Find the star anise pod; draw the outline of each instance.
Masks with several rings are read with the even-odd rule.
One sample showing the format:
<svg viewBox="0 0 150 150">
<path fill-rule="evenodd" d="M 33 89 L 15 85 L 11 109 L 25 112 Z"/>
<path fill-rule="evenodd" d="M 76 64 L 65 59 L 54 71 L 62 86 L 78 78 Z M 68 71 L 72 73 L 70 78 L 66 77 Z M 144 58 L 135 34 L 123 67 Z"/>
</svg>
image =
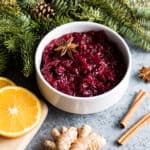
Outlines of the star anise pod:
<svg viewBox="0 0 150 150">
<path fill-rule="evenodd" d="M 70 39 L 66 41 L 62 41 L 61 44 L 60 44 L 53 50 L 56 51 L 60 51 L 61 52 L 61 56 L 63 56 L 67 53 L 69 57 L 73 58 L 73 53 L 77 52 L 76 49 L 76 48 L 78 45 L 74 43 L 72 43 L 73 39 L 74 38 L 70 38 Z"/>
<path fill-rule="evenodd" d="M 147 82 L 150 83 L 150 67 L 142 67 L 139 71 L 139 76 L 142 80 Z"/>
</svg>

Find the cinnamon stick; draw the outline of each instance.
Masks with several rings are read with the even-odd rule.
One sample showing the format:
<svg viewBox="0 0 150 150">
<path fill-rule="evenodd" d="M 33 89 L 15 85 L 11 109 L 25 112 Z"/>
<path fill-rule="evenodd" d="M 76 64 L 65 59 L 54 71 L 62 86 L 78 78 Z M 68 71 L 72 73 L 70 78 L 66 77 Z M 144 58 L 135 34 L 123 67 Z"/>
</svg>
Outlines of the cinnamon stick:
<svg viewBox="0 0 150 150">
<path fill-rule="evenodd" d="M 117 143 L 122 145 L 126 143 L 133 134 L 136 134 L 134 133 L 138 131 L 138 129 L 139 129 L 145 125 L 146 123 L 150 122 L 150 112 L 148 113 L 137 122 L 127 131 L 117 140 Z"/>
<path fill-rule="evenodd" d="M 125 128 L 126 127 L 128 122 L 132 117 L 134 113 L 138 107 L 148 94 L 146 91 L 142 90 L 140 90 L 133 101 L 128 111 L 125 116 L 124 116 L 120 122 L 121 125 Z"/>
</svg>

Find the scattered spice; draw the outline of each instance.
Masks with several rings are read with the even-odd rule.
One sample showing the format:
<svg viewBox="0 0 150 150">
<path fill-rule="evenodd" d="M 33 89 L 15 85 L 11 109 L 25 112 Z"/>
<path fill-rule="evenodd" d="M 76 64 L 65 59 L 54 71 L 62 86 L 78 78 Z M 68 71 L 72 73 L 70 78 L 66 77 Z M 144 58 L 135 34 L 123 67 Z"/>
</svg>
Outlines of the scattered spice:
<svg viewBox="0 0 150 150">
<path fill-rule="evenodd" d="M 150 83 L 150 67 L 142 67 L 139 71 L 139 77 L 144 81 Z"/>
<path fill-rule="evenodd" d="M 105 139 L 101 136 L 98 135 L 92 131 L 91 127 L 87 125 L 84 125 L 80 128 L 72 127 L 68 128 L 64 127 L 59 131 L 55 128 L 52 129 L 51 134 L 54 140 L 55 141 L 47 140 L 44 143 L 45 147 L 49 150 L 98 150 L 103 147 L 106 143 Z"/>
<path fill-rule="evenodd" d="M 71 42 L 73 42 L 73 38 L 68 39 L 70 40 L 65 41 L 63 40 L 61 44 L 57 46 L 58 47 L 53 50 L 56 51 L 60 51 L 61 52 L 61 56 L 63 56 L 67 53 L 69 57 L 73 58 L 73 54 L 71 54 L 77 52 L 76 49 L 76 48 L 78 45 Z"/>
</svg>

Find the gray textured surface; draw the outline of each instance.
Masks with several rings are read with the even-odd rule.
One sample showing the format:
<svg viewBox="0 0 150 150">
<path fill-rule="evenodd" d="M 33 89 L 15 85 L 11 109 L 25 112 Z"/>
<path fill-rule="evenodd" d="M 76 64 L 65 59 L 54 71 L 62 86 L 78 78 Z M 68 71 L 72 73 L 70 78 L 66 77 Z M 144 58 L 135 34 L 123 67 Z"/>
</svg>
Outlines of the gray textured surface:
<svg viewBox="0 0 150 150">
<path fill-rule="evenodd" d="M 137 74 L 138 70 L 144 65 L 145 66 L 150 66 L 150 53 L 145 52 L 131 45 L 130 44 L 130 48 L 132 55 L 132 71 L 131 75 L 130 82 L 128 89 L 124 95 L 117 104 L 106 110 L 102 112 L 96 114 L 88 115 L 76 115 L 63 112 L 53 107 L 49 104 L 49 112 L 48 116 L 46 120 L 37 134 L 31 142 L 28 147 L 27 150 L 42 150 L 44 149 L 43 145 L 43 141 L 50 138 L 49 134 L 50 130 L 54 127 L 58 128 L 62 126 L 80 126 L 85 123 L 91 125 L 94 129 L 98 133 L 103 135 L 107 140 L 107 144 L 104 149 L 105 150 L 150 150 L 150 124 L 146 126 L 137 132 L 137 134 L 130 139 L 126 145 L 122 146 L 118 146 L 115 143 L 116 139 L 127 129 L 122 129 L 120 128 L 118 123 L 127 110 L 133 98 L 138 90 L 142 88 L 150 92 L 150 84 L 147 84 L 143 82 L 138 79 Z M 128 127 L 130 126 L 146 113 L 150 111 L 150 97 L 147 97 L 143 103 L 140 106 L 136 112 L 136 113 L 130 122 L 129 121 Z"/>
</svg>

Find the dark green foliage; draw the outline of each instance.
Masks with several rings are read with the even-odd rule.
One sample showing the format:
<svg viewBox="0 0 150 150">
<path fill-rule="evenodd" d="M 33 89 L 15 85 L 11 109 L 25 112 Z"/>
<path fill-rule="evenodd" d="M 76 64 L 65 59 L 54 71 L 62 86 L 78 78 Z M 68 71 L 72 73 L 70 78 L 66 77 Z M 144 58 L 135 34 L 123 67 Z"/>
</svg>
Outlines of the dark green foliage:
<svg viewBox="0 0 150 150">
<path fill-rule="evenodd" d="M 132 11 L 135 15 L 136 16 L 139 18 L 143 18 L 148 19 L 150 20 L 150 1 L 148 0 L 123 0 L 131 9 Z"/>
<path fill-rule="evenodd" d="M 135 13 L 138 18 L 143 18 L 143 17 L 150 20 L 150 5 L 149 8 L 139 7 L 133 7 L 131 8 L 134 13 Z"/>
<path fill-rule="evenodd" d="M 142 22 L 138 22 L 136 16 L 128 6 L 128 5 L 121 0 L 115 1 L 117 0 L 103 0 L 99 1 L 95 0 L 87 0 L 86 3 L 87 3 L 91 6 L 93 6 L 100 9 L 101 13 L 105 15 L 107 19 L 106 20 L 103 16 L 103 24 L 104 24 L 110 27 L 118 32 L 131 41 L 136 45 L 144 48 L 145 49 L 150 50 L 150 35 L 145 26 L 143 26 Z M 132 36 L 135 35 L 137 36 Z M 110 17 L 107 17 L 108 16 Z"/>
<path fill-rule="evenodd" d="M 2 50 L 1 48 L 0 55 L 0 76 L 2 74 L 7 67 L 8 63 L 7 65 L 9 57 L 8 53 L 7 52 L 6 54 L 4 49 Z"/>
<path fill-rule="evenodd" d="M 58 16 L 63 15 L 69 15 L 70 11 L 73 11 L 77 9 L 79 1 L 77 0 L 50 0 L 50 2 L 56 11 L 58 15 Z"/>
<path fill-rule="evenodd" d="M 71 13 L 73 17 L 77 20 L 86 20 L 96 22 L 103 21 L 102 16 L 102 15 L 99 8 L 95 9 L 94 8 L 89 6 L 85 4 L 80 5 L 78 6 L 78 10 L 75 12 L 73 12 Z"/>
<path fill-rule="evenodd" d="M 31 20 L 30 16 L 28 16 L 22 13 L 18 5 L 14 6 L 5 5 L 1 4 L 0 7 L 0 14 L 4 14 L 5 15 L 0 15 L 0 41 L 2 42 L 2 46 L 0 46 L 0 51 L 2 54 L 0 58 L 0 64 L 1 62 L 0 69 L 2 71 L 6 68 L 2 65 L 3 63 L 5 67 L 6 64 L 8 64 L 9 59 L 5 58 L 8 56 L 5 54 L 9 54 L 12 57 L 19 53 L 20 54 L 18 60 L 22 65 L 21 69 L 22 67 L 23 74 L 27 77 L 31 74 L 33 70 L 33 66 L 34 52 L 35 50 L 38 37 L 38 36 L 39 35 L 35 34 L 38 24 L 37 24 L 32 20 Z M 16 61 L 12 61 L 12 63 L 15 62 L 16 64 Z M 17 57 L 13 58 L 16 59 L 16 58 Z M 4 58 L 2 57 L 5 56 Z M 5 53 L 4 51 L 5 49 Z"/>
</svg>

